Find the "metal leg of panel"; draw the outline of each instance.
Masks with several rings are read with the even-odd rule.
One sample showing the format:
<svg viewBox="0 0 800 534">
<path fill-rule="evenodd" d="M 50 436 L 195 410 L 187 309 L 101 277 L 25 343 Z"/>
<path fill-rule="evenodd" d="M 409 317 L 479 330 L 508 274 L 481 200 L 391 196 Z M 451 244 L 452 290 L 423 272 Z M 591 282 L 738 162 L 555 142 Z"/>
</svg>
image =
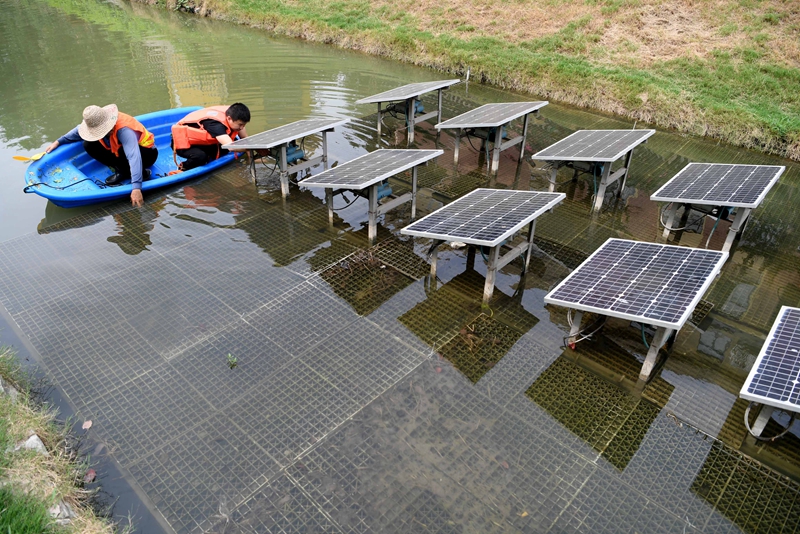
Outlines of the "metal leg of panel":
<svg viewBox="0 0 800 534">
<path fill-rule="evenodd" d="M 377 222 L 378 200 L 378 184 L 374 184 L 369 187 L 369 201 L 368 217 L 369 215 L 368 237 L 370 245 L 374 244 L 374 242 L 377 236 Z"/>
<path fill-rule="evenodd" d="M 454 165 L 456 166 L 458 165 L 460 145 L 461 138 L 463 133 L 463 129 L 459 128 L 455 138 L 454 153 Z"/>
<path fill-rule="evenodd" d="M 323 169 L 326 170 L 328 169 L 328 155 L 327 132 L 323 130 L 322 134 L 323 160 Z"/>
<path fill-rule="evenodd" d="M 441 123 L 442 121 L 443 96 L 443 89 L 438 89 L 438 95 L 437 124 Z M 442 130 L 437 130 L 437 137 L 438 137 Z"/>
<path fill-rule="evenodd" d="M 377 133 L 379 139 L 381 135 L 382 123 L 381 125 L 382 117 L 382 113 L 381 104 L 380 101 L 377 105 L 378 109 L 377 118 Z"/>
<path fill-rule="evenodd" d="M 536 223 L 535 219 L 529 223 L 528 228 L 528 243 L 527 249 L 525 253 L 525 260 L 523 273 L 527 272 L 532 252 L 534 235 Z"/>
<path fill-rule="evenodd" d="M 325 195 L 326 205 L 328 209 L 328 214 L 329 224 L 333 225 L 334 218 L 333 201 L 333 188 L 325 188 Z"/>
<path fill-rule="evenodd" d="M 257 186 L 256 163 L 256 151 L 248 151 L 249 161 L 249 167 L 250 175 Z"/>
<path fill-rule="evenodd" d="M 430 258 L 431 268 L 430 275 L 432 279 L 435 279 L 436 277 L 438 262 L 438 246 L 434 246 L 431 251 Z"/>
<path fill-rule="evenodd" d="M 497 270 L 497 265 L 499 257 L 500 245 L 498 245 L 491 248 L 489 256 L 489 262 L 487 268 L 486 282 L 484 287 L 483 302 L 484 304 L 488 304 L 493 294 Z"/>
<path fill-rule="evenodd" d="M 624 175 L 620 179 L 620 184 L 617 193 L 617 198 L 621 197 L 622 192 L 626 184 L 627 177 L 630 172 L 630 167 L 634 148 L 632 149 L 626 154 L 624 165 L 626 169 Z"/>
<path fill-rule="evenodd" d="M 527 136 L 530 114 L 526 114 L 524 118 L 522 135 L 523 139 L 520 145 L 520 153 L 519 157 L 520 161 L 523 159 L 524 155 Z"/>
<path fill-rule="evenodd" d="M 610 162 L 605 165 L 602 176 L 601 181 L 597 189 L 596 195 L 593 206 L 593 211 L 599 212 L 602 207 L 604 200 L 605 191 L 608 184 L 608 179 L 611 173 L 611 164 Z"/>
<path fill-rule="evenodd" d="M 495 134 L 493 150 L 491 166 L 491 172 L 497 172 L 499 165 L 499 161 L 501 149 L 502 139 L 502 132 L 503 128 L 501 126 L 497 126 Z"/>
<path fill-rule="evenodd" d="M 575 343 L 578 335 L 581 329 L 581 324 L 583 316 L 584 311 L 577 311 L 573 317 L 568 340 L 569 344 Z M 568 314 L 572 311 L 568 310 Z"/>
<path fill-rule="evenodd" d="M 416 216 L 417 199 L 418 177 L 418 166 L 412 167 L 412 181 L 411 214 L 411 219 L 414 220 Z"/>
<path fill-rule="evenodd" d="M 743 229 L 744 225 L 748 218 L 751 211 L 751 208 L 737 208 L 736 214 L 733 222 L 730 228 L 724 244 L 721 250 L 728 253 L 737 235 Z"/>
<path fill-rule="evenodd" d="M 476 254 L 476 250 L 475 246 L 468 246 L 466 268 L 469 270 L 474 270 Z"/>
<path fill-rule="evenodd" d="M 407 102 L 407 111 L 408 133 L 408 143 L 410 144 L 414 142 L 415 116 L 415 110 L 416 98 L 410 98 Z"/>
<path fill-rule="evenodd" d="M 282 196 L 285 198 L 289 196 L 289 177 L 287 165 L 287 143 L 281 146 L 280 158 L 281 156 L 280 167 L 281 170 L 280 179 Z"/>
<path fill-rule="evenodd" d="M 639 379 L 645 381 L 648 379 L 650 374 L 655 366 L 659 350 L 664 344 L 672 333 L 673 329 L 663 327 L 659 327 L 656 331 L 651 343 L 644 363 L 640 372 Z"/>
<path fill-rule="evenodd" d="M 670 229 L 674 221 L 678 206 L 679 203 L 673 202 L 669 209 L 665 226 L 662 236 L 664 240 L 668 239 L 671 231 Z"/>
<path fill-rule="evenodd" d="M 766 405 L 762 405 L 762 407 L 756 420 L 751 429 L 754 436 L 759 437 L 769 421 L 774 410 L 774 407 Z"/>
<path fill-rule="evenodd" d="M 555 192 L 557 182 L 557 178 L 558 166 L 557 162 L 552 162 L 552 167 L 550 175 L 549 192 Z"/>
</svg>

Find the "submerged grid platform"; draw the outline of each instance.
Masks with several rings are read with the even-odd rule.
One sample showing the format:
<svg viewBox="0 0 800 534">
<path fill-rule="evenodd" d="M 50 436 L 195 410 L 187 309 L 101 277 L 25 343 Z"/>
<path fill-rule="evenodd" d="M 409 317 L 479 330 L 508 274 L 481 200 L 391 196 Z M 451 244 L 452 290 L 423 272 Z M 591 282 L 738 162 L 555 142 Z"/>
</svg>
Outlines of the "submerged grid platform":
<svg viewBox="0 0 800 534">
<path fill-rule="evenodd" d="M 639 397 L 608 376 L 635 374 L 641 355 L 622 348 L 640 340 L 640 332 L 602 332 L 572 355 L 560 347 L 567 328 L 562 312 L 544 307 L 543 296 L 610 237 L 642 239 L 647 230 L 657 231 L 652 213 L 638 204 L 589 220 L 582 200 L 588 192 L 579 185 L 537 227 L 537 249 L 523 282 L 514 263 L 498 275 L 497 291 L 487 307 L 481 306 L 482 273 L 463 269 L 463 251 L 442 251 L 438 281 L 426 280 L 425 248 L 395 235 L 408 219 L 398 211 L 386 224 L 375 247 L 366 246 L 358 229 L 364 216 L 344 213 L 329 225 L 322 200 L 303 189 L 283 203 L 277 190 L 258 193 L 235 168 L 149 200 L 142 210 L 110 205 L 0 245 L 0 314 L 29 344 L 81 417 L 93 420 L 92 433 L 150 506 L 168 533 L 322 532 L 341 533 L 396 532 L 528 533 L 605 532 L 797 532 L 800 527 L 799 483 L 741 452 L 743 401 L 736 398 L 748 360 L 755 359 L 763 340 L 781 305 L 798 306 L 800 295 L 792 285 L 798 274 L 791 229 L 800 225 L 800 215 L 791 201 L 799 172 L 793 167 L 775 189 L 783 189 L 755 219 L 736 252 L 743 261 L 725 267 L 706 295 L 711 311 L 683 357 L 672 357 Z M 662 133 L 641 156 L 636 168 L 650 181 L 636 198 L 645 198 L 677 171 L 688 156 L 672 159 L 675 140 Z M 759 460 L 778 455 L 783 465 L 797 464 L 798 438 L 788 434 L 785 442 L 759 448 Z M 553 142 L 564 127 L 558 121 L 530 132 L 541 147 Z M 475 106 L 449 100 L 451 117 Z M 508 187 L 517 177 L 501 169 L 497 187 Z M 710 144 L 715 159 L 726 156 L 722 148 Z M 532 176 L 531 190 L 544 184 Z"/>
</svg>

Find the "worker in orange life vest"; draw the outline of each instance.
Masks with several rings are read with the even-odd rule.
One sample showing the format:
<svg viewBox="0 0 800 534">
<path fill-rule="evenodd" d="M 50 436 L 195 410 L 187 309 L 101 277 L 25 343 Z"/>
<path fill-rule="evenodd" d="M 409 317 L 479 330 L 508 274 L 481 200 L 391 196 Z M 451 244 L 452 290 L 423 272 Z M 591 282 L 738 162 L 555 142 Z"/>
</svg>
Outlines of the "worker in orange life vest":
<svg viewBox="0 0 800 534">
<path fill-rule="evenodd" d="M 101 108 L 94 105 L 86 107 L 83 112 L 83 120 L 81 124 L 49 145 L 45 152 L 49 153 L 60 145 L 82 141 L 84 149 L 92 158 L 115 170 L 114 174 L 105 180 L 106 185 L 112 186 L 120 184 L 124 181 L 130 179 L 132 187 L 131 198 L 132 205 L 143 206 L 142 181 L 150 178 L 150 167 L 155 163 L 158 155 L 154 137 L 141 123 L 132 116 L 119 112 L 116 105 L 112 104 Z"/>
<path fill-rule="evenodd" d="M 173 147 L 177 155 L 186 159 L 179 165 L 179 169 L 184 171 L 201 166 L 228 153 L 221 145 L 230 144 L 236 137 L 243 138 L 247 137 L 245 126 L 250 120 L 250 112 L 246 105 L 241 103 L 235 103 L 229 106 L 214 106 L 195 111 L 189 114 L 172 127 Z"/>
</svg>

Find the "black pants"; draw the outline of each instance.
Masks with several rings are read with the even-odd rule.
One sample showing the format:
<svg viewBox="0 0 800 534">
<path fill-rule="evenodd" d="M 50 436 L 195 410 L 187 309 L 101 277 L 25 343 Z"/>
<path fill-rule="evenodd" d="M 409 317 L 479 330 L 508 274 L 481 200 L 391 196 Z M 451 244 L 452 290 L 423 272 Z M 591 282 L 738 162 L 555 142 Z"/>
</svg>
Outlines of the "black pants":
<svg viewBox="0 0 800 534">
<path fill-rule="evenodd" d="M 93 158 L 103 164 L 114 169 L 123 180 L 132 178 L 129 163 L 124 151 L 124 147 L 121 147 L 119 156 L 115 156 L 110 150 L 108 150 L 98 141 L 93 142 L 83 141 L 83 146 L 86 152 Z M 142 170 L 150 167 L 156 162 L 158 155 L 158 151 L 155 146 L 147 148 L 139 146 L 140 154 L 142 162 Z"/>
<path fill-rule="evenodd" d="M 187 149 L 176 150 L 177 155 L 187 160 L 183 162 L 183 170 L 189 170 L 206 164 L 211 161 L 217 159 L 218 152 L 220 157 L 226 155 L 228 151 L 220 148 L 217 143 L 212 145 L 194 145 Z"/>
</svg>

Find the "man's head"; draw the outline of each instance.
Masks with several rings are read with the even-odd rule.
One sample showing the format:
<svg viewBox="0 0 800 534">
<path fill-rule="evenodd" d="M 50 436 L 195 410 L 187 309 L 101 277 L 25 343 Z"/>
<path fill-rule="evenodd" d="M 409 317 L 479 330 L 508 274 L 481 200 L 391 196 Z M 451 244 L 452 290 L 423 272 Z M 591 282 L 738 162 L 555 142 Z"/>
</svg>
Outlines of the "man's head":
<svg viewBox="0 0 800 534">
<path fill-rule="evenodd" d="M 230 105 L 226 112 L 229 124 L 234 131 L 239 131 L 244 128 L 251 118 L 249 109 L 244 103 L 235 103 Z"/>
</svg>

